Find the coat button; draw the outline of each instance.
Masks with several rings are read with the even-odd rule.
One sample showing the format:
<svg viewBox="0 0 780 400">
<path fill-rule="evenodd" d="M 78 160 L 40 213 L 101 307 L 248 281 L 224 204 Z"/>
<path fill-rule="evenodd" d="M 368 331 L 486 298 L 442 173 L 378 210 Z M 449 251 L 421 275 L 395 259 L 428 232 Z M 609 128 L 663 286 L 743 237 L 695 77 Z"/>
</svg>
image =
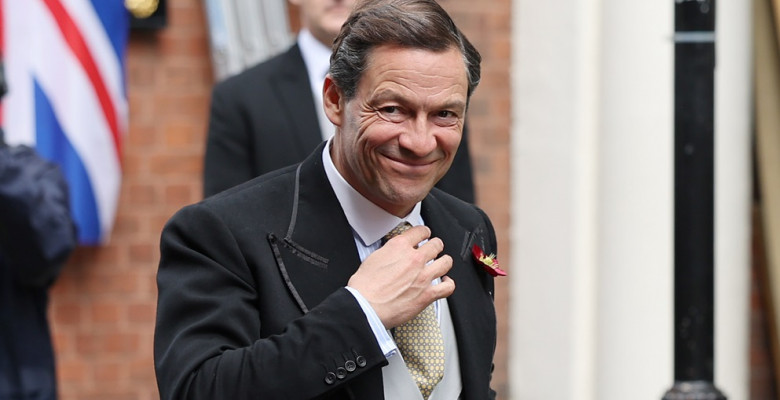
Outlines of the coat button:
<svg viewBox="0 0 780 400">
<path fill-rule="evenodd" d="M 336 380 L 336 375 L 332 372 L 328 372 L 325 378 L 325 383 L 329 385 L 332 385 Z"/>
<path fill-rule="evenodd" d="M 356 362 L 359 367 L 365 367 L 367 363 L 364 357 L 362 356 L 357 356 L 356 358 Z"/>
<path fill-rule="evenodd" d="M 344 379 L 347 375 L 347 370 L 343 367 L 338 367 L 336 371 L 336 376 L 339 380 Z"/>
<path fill-rule="evenodd" d="M 356 365 L 355 361 L 351 360 L 347 360 L 345 364 L 345 367 L 348 372 L 352 372 L 356 369 Z"/>
</svg>

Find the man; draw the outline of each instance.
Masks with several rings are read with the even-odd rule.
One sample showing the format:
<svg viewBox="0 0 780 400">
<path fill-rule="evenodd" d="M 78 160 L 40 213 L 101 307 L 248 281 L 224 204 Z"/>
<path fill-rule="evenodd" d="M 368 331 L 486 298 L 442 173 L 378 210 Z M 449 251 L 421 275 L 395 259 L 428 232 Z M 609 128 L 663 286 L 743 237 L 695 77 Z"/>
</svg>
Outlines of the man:
<svg viewBox="0 0 780 400">
<path fill-rule="evenodd" d="M 318 144 L 332 136 L 334 129 L 322 110 L 322 83 L 328 69 L 332 43 L 354 4 L 355 0 L 290 0 L 292 4 L 299 7 L 301 27 L 296 43 L 284 53 L 217 84 L 213 89 L 204 167 L 204 195 L 209 196 L 270 171 L 302 161 Z M 467 138 L 465 132 L 460 147 L 450 170 L 438 184 L 439 188 L 468 202 L 474 202 L 475 198 Z"/>
<path fill-rule="evenodd" d="M 434 0 L 369 0 L 358 5 L 337 37 L 323 92 L 324 111 L 337 129 L 332 139 L 321 145 L 303 163 L 267 174 L 179 211 L 162 232 L 157 323 L 155 335 L 155 364 L 161 399 L 449 399 L 482 400 L 496 397 L 490 386 L 496 330 L 492 277 L 483 261 L 472 256 L 472 248 L 495 254 L 497 241 L 490 220 L 480 209 L 433 187 L 449 168 L 459 144 L 468 101 L 479 80 L 481 57 Z M 416 329 L 430 335 L 431 350 L 424 354 L 409 342 Z M 382 236 L 404 222 L 414 226 L 386 241 Z"/>
<path fill-rule="evenodd" d="M 0 131 L 0 400 L 53 400 L 57 398 L 57 387 L 54 355 L 47 317 L 48 291 L 77 243 L 77 232 L 70 213 L 67 183 L 58 166 L 43 159 L 29 146 L 8 146 L 4 141 L 2 129 Z"/>
</svg>

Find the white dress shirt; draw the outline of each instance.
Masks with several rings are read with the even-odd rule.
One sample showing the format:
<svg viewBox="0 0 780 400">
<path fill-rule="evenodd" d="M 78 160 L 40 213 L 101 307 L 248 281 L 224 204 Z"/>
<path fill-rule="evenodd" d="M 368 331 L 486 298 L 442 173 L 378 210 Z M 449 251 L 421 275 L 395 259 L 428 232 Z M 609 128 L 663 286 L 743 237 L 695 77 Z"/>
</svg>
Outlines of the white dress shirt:
<svg viewBox="0 0 780 400">
<path fill-rule="evenodd" d="M 361 261 L 380 247 L 383 236 L 404 220 L 415 226 L 424 224 L 420 213 L 421 203 L 417 203 L 409 214 L 403 218 L 399 218 L 387 212 L 365 198 L 346 182 L 334 165 L 329 152 L 332 140 L 329 140 L 322 154 L 323 165 L 329 181 L 353 231 L 353 235 Z M 357 300 L 363 310 L 381 349 L 387 358 L 390 365 L 383 368 L 384 395 L 386 400 L 422 400 L 422 395 L 407 368 L 391 334 L 384 326 L 366 299 L 355 288 L 347 287 Z M 445 343 L 445 369 L 444 376 L 432 393 L 428 400 L 454 400 L 458 398 L 462 387 L 457 346 L 447 301 L 443 299 L 434 303 Z M 438 277 L 432 284 L 441 282 Z"/>
</svg>

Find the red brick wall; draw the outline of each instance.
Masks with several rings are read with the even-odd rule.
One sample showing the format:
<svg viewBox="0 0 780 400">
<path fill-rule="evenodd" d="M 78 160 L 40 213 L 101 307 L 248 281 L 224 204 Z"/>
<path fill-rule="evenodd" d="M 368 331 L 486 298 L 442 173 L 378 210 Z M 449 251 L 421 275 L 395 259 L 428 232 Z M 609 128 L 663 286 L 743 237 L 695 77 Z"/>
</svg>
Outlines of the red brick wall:
<svg viewBox="0 0 780 400">
<path fill-rule="evenodd" d="M 482 79 L 471 100 L 467 121 L 469 127 L 471 156 L 475 174 L 477 204 L 485 210 L 492 220 L 498 237 L 499 259 L 503 265 L 510 266 L 509 242 L 510 207 L 509 198 L 510 166 L 509 162 L 510 103 L 510 36 L 511 0 L 472 1 L 466 0 L 439 0 L 440 4 L 449 12 L 456 23 L 482 55 Z M 495 300 L 498 318 L 498 341 L 495 358 L 495 367 L 492 384 L 499 394 L 499 399 L 508 399 L 508 331 L 509 325 L 507 308 L 509 300 L 508 279 L 498 278 L 496 282 L 496 296 Z M 513 273 L 509 267 L 508 273 Z"/>
<path fill-rule="evenodd" d="M 158 32 L 132 33 L 127 58 L 127 82 L 130 112 L 129 132 L 125 140 L 123 160 L 124 173 L 117 219 L 110 241 L 105 246 L 77 249 L 51 292 L 50 317 L 57 356 L 61 400 L 158 399 L 153 368 L 152 346 L 156 301 L 155 276 L 159 257 L 158 242 L 162 225 L 180 206 L 200 200 L 201 176 L 210 89 L 213 83 L 208 46 L 208 35 L 202 0 L 168 0 L 168 27 Z M 492 218 L 498 234 L 501 262 L 509 266 L 509 192 L 509 52 L 510 0 L 479 2 L 463 0 L 440 1 L 484 56 L 483 80 L 472 101 L 469 118 L 478 202 Z M 499 339 L 493 385 L 501 394 L 506 393 L 507 279 L 498 280 L 496 303 L 499 314 Z"/>
</svg>

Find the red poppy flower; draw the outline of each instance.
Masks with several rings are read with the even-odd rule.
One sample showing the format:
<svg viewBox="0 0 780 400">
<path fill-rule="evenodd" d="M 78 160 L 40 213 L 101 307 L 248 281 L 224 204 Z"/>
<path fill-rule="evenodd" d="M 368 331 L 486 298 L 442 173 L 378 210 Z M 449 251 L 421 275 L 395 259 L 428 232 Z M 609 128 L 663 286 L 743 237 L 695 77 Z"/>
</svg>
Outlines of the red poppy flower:
<svg viewBox="0 0 780 400">
<path fill-rule="evenodd" d="M 472 246 L 472 253 L 477 261 L 481 263 L 486 271 L 493 276 L 506 276 L 506 272 L 501 269 L 495 254 L 486 255 L 482 249 L 477 245 Z"/>
</svg>

